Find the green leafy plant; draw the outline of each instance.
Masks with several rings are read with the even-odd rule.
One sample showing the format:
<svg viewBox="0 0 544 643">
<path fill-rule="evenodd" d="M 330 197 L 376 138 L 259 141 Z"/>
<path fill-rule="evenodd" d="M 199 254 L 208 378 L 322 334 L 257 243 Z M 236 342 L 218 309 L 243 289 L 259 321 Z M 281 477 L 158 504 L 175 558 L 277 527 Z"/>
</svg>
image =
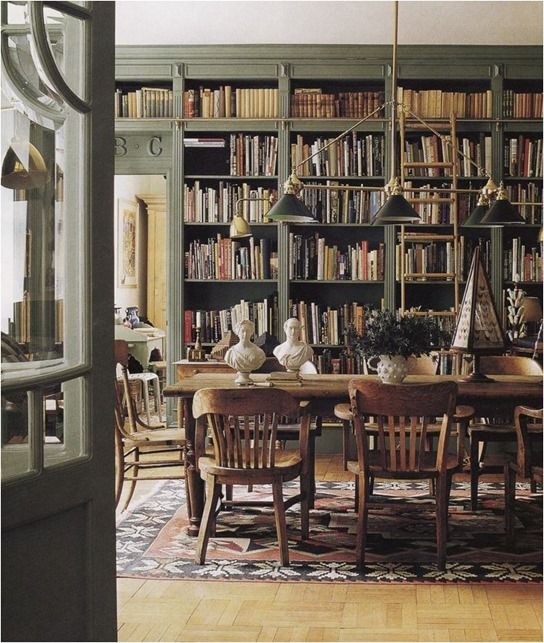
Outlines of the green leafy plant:
<svg viewBox="0 0 544 643">
<path fill-rule="evenodd" d="M 400 355 L 404 357 L 425 355 L 440 347 L 441 333 L 439 325 L 433 317 L 407 315 L 400 317 L 394 312 L 387 310 L 367 310 L 365 315 L 364 334 L 354 336 L 352 340 L 353 347 L 367 358 L 383 355 L 391 356 Z"/>
</svg>

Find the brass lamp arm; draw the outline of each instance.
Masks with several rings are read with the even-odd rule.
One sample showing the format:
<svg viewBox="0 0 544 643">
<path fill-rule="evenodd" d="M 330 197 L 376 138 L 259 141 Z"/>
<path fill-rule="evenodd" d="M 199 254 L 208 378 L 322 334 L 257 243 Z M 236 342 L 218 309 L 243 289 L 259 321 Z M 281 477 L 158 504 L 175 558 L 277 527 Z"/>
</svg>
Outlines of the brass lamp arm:
<svg viewBox="0 0 544 643">
<path fill-rule="evenodd" d="M 492 178 L 487 170 L 487 169 L 481 167 L 476 163 L 467 155 L 462 152 L 456 147 L 454 147 L 453 142 L 435 129 L 411 110 L 404 104 L 398 102 L 398 105 L 404 112 L 408 114 L 420 123 L 440 139 L 447 144 L 460 156 L 466 160 L 478 170 L 478 173 L 489 179 Z"/>
</svg>

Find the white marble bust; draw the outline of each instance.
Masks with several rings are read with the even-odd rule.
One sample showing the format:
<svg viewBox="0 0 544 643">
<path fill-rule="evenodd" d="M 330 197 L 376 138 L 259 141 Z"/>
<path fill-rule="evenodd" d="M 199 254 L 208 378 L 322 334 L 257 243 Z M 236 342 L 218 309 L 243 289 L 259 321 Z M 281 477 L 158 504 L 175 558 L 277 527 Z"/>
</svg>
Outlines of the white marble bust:
<svg viewBox="0 0 544 643">
<path fill-rule="evenodd" d="M 301 330 L 302 326 L 299 320 L 295 318 L 288 318 L 284 324 L 284 330 L 286 337 L 286 341 L 276 347 L 273 351 L 274 356 L 278 359 L 279 363 L 285 367 L 289 372 L 298 372 L 301 366 L 306 362 L 312 359 L 313 355 L 313 350 L 308 344 L 301 340 Z"/>
<path fill-rule="evenodd" d="M 224 358 L 226 363 L 237 371 L 237 376 L 234 382 L 238 385 L 251 385 L 252 383 L 249 377 L 249 373 L 261 367 L 266 358 L 265 352 L 250 340 L 256 330 L 253 322 L 249 320 L 242 320 L 236 327 L 234 331 L 239 338 L 239 342 L 227 350 Z"/>
</svg>

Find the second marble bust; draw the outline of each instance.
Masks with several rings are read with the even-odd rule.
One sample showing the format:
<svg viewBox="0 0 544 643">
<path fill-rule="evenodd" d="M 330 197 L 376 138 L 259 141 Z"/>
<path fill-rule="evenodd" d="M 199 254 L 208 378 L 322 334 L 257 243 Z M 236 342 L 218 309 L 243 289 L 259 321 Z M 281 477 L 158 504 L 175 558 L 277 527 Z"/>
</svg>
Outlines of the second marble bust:
<svg viewBox="0 0 544 643">
<path fill-rule="evenodd" d="M 235 383 L 240 386 L 253 385 L 249 375 L 250 373 L 260 368 L 266 359 L 264 351 L 255 345 L 251 340 L 256 328 L 251 320 L 242 320 L 233 331 L 239 336 L 239 342 L 227 350 L 225 357 L 225 362 L 237 371 L 237 375 L 235 379 Z"/>
</svg>

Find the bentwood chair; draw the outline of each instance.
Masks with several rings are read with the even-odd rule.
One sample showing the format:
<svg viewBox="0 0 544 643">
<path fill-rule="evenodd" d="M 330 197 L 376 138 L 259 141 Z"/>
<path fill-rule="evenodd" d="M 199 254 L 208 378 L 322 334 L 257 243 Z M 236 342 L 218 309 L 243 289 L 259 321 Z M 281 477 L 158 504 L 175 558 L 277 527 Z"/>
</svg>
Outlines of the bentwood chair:
<svg viewBox="0 0 544 643">
<path fill-rule="evenodd" d="M 470 448 L 470 467 L 471 505 L 472 511 L 477 511 L 479 476 L 485 473 L 499 473 L 503 470 L 504 462 L 504 456 L 501 452 L 489 453 L 486 447 L 490 442 L 499 443 L 514 443 L 516 439 L 516 430 L 514 426 L 512 417 L 481 418 L 469 426 Z M 542 376 L 543 372 L 539 363 L 529 357 L 521 356 L 481 356 L 480 361 L 480 368 L 481 372 L 491 376 L 496 375 L 533 375 Z M 529 425 L 529 431 L 533 431 L 533 425 Z"/>
<path fill-rule="evenodd" d="M 125 480 L 131 483 L 122 511 L 127 508 L 133 496 L 137 481 L 145 480 L 184 479 L 185 447 L 185 431 L 181 429 L 154 428 L 146 424 L 139 418 L 133 398 L 130 394 L 130 386 L 128 374 L 128 345 L 126 341 L 115 340 L 115 362 L 120 365 L 121 381 L 115 381 L 115 445 L 116 475 L 115 492 L 116 506 L 120 501 Z M 159 470 L 159 473 L 140 475 L 141 471 L 146 471 L 151 469 Z"/>
<path fill-rule="evenodd" d="M 505 527 L 507 543 L 511 547 L 514 542 L 515 494 L 516 475 L 534 482 L 543 482 L 542 443 L 543 431 L 542 427 L 543 409 L 535 409 L 518 405 L 514 412 L 514 425 L 517 438 L 517 455 L 515 461 L 508 462 L 504 465 L 505 485 Z M 530 424 L 530 420 L 537 421 L 537 424 Z"/>
<path fill-rule="evenodd" d="M 455 408 L 458 384 L 451 382 L 418 385 L 402 384 L 398 385 L 354 379 L 349 382 L 349 392 L 354 422 L 358 461 L 348 461 L 348 468 L 356 477 L 357 528 L 356 561 L 360 568 L 364 563 L 370 491 L 372 478 L 403 479 L 431 479 L 435 483 L 437 559 L 439 569 L 445 569 L 448 507 L 452 476 L 460 470 L 458 453 L 449 454 L 447 450 Z M 441 418 L 440 432 L 434 450 L 426 438 L 429 425 L 435 422 L 437 418 Z M 370 451 L 368 442 L 370 436 L 375 437 L 375 448 Z M 371 432 L 366 431 L 369 416 L 373 418 Z"/>
<path fill-rule="evenodd" d="M 195 561 L 204 565 L 209 539 L 215 527 L 216 510 L 219 502 L 221 507 L 238 505 L 273 506 L 281 564 L 285 566 L 289 565 L 289 558 L 285 512 L 288 507 L 300 501 L 301 531 L 302 539 L 307 539 L 309 531 L 309 509 L 308 440 L 310 417 L 306 414 L 300 415 L 299 403 L 287 392 L 279 389 L 208 389 L 198 390 L 193 399 L 193 415 L 195 419 L 204 418 L 211 433 L 213 444 L 213 456 L 203 456 L 199 458 L 199 469 L 206 486 L 206 500 L 199 533 Z M 281 418 L 286 416 L 291 418 L 299 416 L 299 454 L 281 458 L 287 453 L 277 450 L 278 424 Z M 234 485 L 251 485 L 251 489 L 258 484 L 272 484 L 273 501 L 239 501 L 221 498 L 222 484 L 228 488 Z M 283 483 L 300 477 L 300 493 L 283 500 Z"/>
</svg>

